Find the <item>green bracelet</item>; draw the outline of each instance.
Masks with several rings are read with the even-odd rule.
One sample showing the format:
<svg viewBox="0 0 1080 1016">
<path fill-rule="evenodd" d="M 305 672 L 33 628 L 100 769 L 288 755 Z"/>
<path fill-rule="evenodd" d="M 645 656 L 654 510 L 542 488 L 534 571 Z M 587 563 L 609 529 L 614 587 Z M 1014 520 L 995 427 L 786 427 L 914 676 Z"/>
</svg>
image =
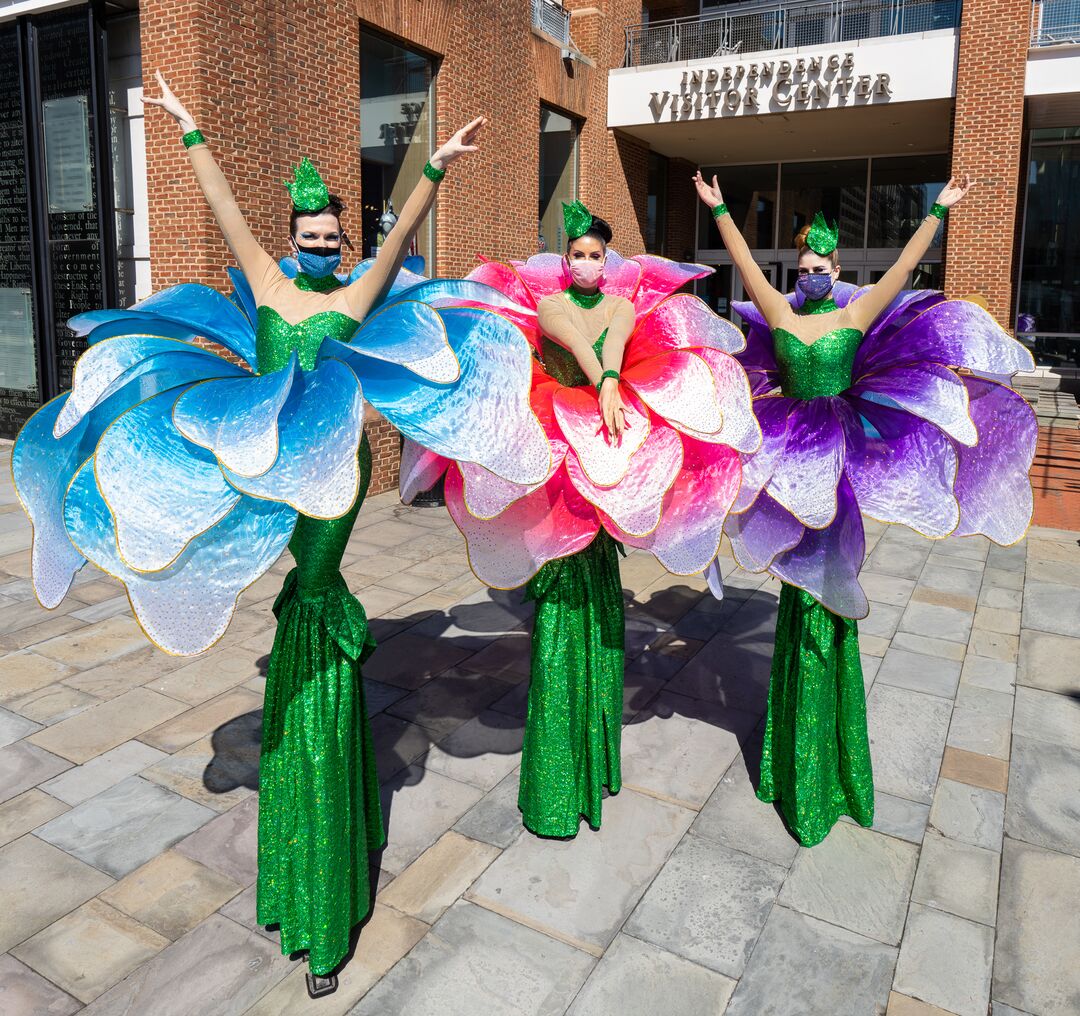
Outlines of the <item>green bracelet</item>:
<svg viewBox="0 0 1080 1016">
<path fill-rule="evenodd" d="M 726 204 L 722 203 L 712 208 L 712 214 L 714 218 L 718 218 L 725 214 L 730 214 Z"/>
<path fill-rule="evenodd" d="M 206 144 L 205 138 L 198 128 L 184 134 L 182 138 L 182 142 L 185 148 L 190 148 L 196 145 L 202 144 Z"/>
<path fill-rule="evenodd" d="M 435 169 L 429 160 L 425 165 L 423 171 L 424 175 L 430 180 L 436 183 L 440 182 L 446 176 L 446 170 Z"/>
<path fill-rule="evenodd" d="M 934 203 L 929 214 L 941 220 L 945 219 L 948 209 L 944 206 L 938 203 Z"/>
<path fill-rule="evenodd" d="M 606 370 L 602 373 L 600 381 L 597 385 L 597 392 L 601 389 L 604 380 L 611 378 L 615 379 L 618 383 L 621 379 L 619 372 L 614 370 Z"/>
</svg>

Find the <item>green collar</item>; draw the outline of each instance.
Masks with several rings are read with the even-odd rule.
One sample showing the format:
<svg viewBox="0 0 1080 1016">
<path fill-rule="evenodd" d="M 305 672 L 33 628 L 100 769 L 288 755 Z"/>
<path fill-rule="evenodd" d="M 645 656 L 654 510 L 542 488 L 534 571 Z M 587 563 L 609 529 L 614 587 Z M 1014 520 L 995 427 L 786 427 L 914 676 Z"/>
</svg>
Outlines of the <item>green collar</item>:
<svg viewBox="0 0 1080 1016">
<path fill-rule="evenodd" d="M 820 300 L 816 300 L 805 299 L 798 312 L 801 315 L 809 315 L 825 313 L 837 310 L 838 308 L 831 294 Z"/>
<path fill-rule="evenodd" d="M 344 284 L 333 274 L 318 278 L 312 277 L 301 271 L 294 279 L 294 285 L 300 290 L 312 292 L 328 292 L 339 288 Z"/>
<path fill-rule="evenodd" d="M 604 296 L 603 292 L 599 290 L 593 294 L 583 294 L 572 285 L 563 291 L 568 299 L 577 306 L 587 310 L 595 307 L 600 303 Z"/>
</svg>

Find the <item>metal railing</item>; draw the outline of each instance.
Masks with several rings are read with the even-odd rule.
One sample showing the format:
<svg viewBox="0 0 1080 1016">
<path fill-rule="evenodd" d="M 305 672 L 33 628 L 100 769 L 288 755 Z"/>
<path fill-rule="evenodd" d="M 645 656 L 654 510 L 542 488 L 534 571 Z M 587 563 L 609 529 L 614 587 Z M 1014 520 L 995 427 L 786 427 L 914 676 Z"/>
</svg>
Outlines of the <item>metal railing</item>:
<svg viewBox="0 0 1080 1016">
<path fill-rule="evenodd" d="M 1032 11 L 1032 20 L 1030 46 L 1036 47 L 1066 44 L 1080 44 L 1080 0 L 1034 0 Z"/>
<path fill-rule="evenodd" d="M 757 0 L 731 5 L 700 16 L 632 26 L 627 29 L 624 66 L 640 66 L 669 62 L 702 60 L 735 54 L 841 43 L 863 39 L 914 33 L 959 26 L 961 0 Z M 1080 0 L 1066 0 L 1075 6 Z"/>
<path fill-rule="evenodd" d="M 532 25 L 566 45 L 570 44 L 570 12 L 559 3 L 552 0 L 531 0 L 531 7 Z"/>
</svg>

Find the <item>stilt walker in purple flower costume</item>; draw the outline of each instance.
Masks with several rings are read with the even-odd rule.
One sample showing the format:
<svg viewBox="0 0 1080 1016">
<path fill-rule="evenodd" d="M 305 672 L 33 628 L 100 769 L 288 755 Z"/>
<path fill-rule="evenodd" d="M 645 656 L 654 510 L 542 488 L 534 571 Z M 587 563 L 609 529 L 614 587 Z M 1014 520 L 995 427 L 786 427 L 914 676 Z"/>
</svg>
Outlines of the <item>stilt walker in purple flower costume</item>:
<svg viewBox="0 0 1080 1016">
<path fill-rule="evenodd" d="M 135 616 L 153 643 L 174 654 L 202 653 L 225 632 L 239 596 L 288 546 L 296 562 L 275 605 L 278 625 L 267 677 L 260 776 L 258 920 L 279 925 L 283 952 L 307 951 L 312 995 L 335 990 L 333 971 L 348 951 L 351 931 L 370 910 L 369 853 L 386 842 L 360 666 L 374 648 L 364 611 L 339 572 L 340 561 L 371 475 L 371 452 L 362 428 L 365 398 L 407 436 L 515 483 L 539 483 L 549 469 L 548 441 L 529 404 L 529 345 L 511 321 L 476 305 L 510 308 L 514 303 L 489 287 L 465 280 L 424 280 L 401 266 L 450 162 L 475 148 L 479 118 L 435 152 L 378 257 L 339 277 L 342 207 L 306 159 L 294 174 L 290 236 L 297 256 L 276 264 L 253 237 L 206 143 L 187 111 L 158 74 L 162 97 L 144 100 L 169 112 L 180 125 L 198 182 L 237 261 L 232 299 L 202 285 L 176 285 L 127 310 L 102 310 L 79 316 L 71 323 L 91 344 L 75 369 L 73 389 L 44 406 L 23 428 L 12 455 L 16 487 L 34 527 L 33 573 L 42 604 L 57 606 L 87 558 L 125 583 Z M 192 342 L 199 335 L 220 344 L 248 366 L 240 365 Z"/>
<path fill-rule="evenodd" d="M 873 822 L 874 796 L 857 628 L 870 607 L 857 578 L 865 555 L 862 515 L 908 527 L 932 539 L 981 534 L 1005 546 L 1021 539 L 1031 521 L 1032 497 L 1028 476 L 1038 431 L 1033 411 L 1006 383 L 1015 372 L 1033 368 L 1031 355 L 976 304 L 931 291 L 901 291 L 928 248 L 947 209 L 968 193 L 968 178 L 951 180 L 896 262 L 876 285 L 860 289 L 838 282 L 837 230 L 820 215 L 795 238 L 799 256 L 798 293 L 784 297 L 767 282 L 724 204 L 715 176 L 709 186 L 698 173 L 694 181 L 699 195 L 711 210 L 752 302 L 735 306 L 750 326 L 746 350 L 737 355 L 750 377 L 763 438 L 760 450 L 744 457 L 743 485 L 725 525 L 737 562 L 752 572 L 768 571 L 782 581 L 758 797 L 777 803 L 791 831 L 807 847 L 821 841 L 842 814 L 867 827 Z"/>
</svg>

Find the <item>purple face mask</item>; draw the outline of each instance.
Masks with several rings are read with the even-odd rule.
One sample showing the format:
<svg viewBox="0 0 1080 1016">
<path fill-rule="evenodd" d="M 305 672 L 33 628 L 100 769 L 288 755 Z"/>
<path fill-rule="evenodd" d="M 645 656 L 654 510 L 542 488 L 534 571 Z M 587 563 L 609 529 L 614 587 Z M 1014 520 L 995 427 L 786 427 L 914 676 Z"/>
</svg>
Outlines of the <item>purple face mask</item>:
<svg viewBox="0 0 1080 1016">
<path fill-rule="evenodd" d="M 831 273 L 811 273 L 798 276 L 797 281 L 798 288 L 807 299 L 817 301 L 824 299 L 829 293 L 833 286 L 833 278 Z"/>
</svg>

